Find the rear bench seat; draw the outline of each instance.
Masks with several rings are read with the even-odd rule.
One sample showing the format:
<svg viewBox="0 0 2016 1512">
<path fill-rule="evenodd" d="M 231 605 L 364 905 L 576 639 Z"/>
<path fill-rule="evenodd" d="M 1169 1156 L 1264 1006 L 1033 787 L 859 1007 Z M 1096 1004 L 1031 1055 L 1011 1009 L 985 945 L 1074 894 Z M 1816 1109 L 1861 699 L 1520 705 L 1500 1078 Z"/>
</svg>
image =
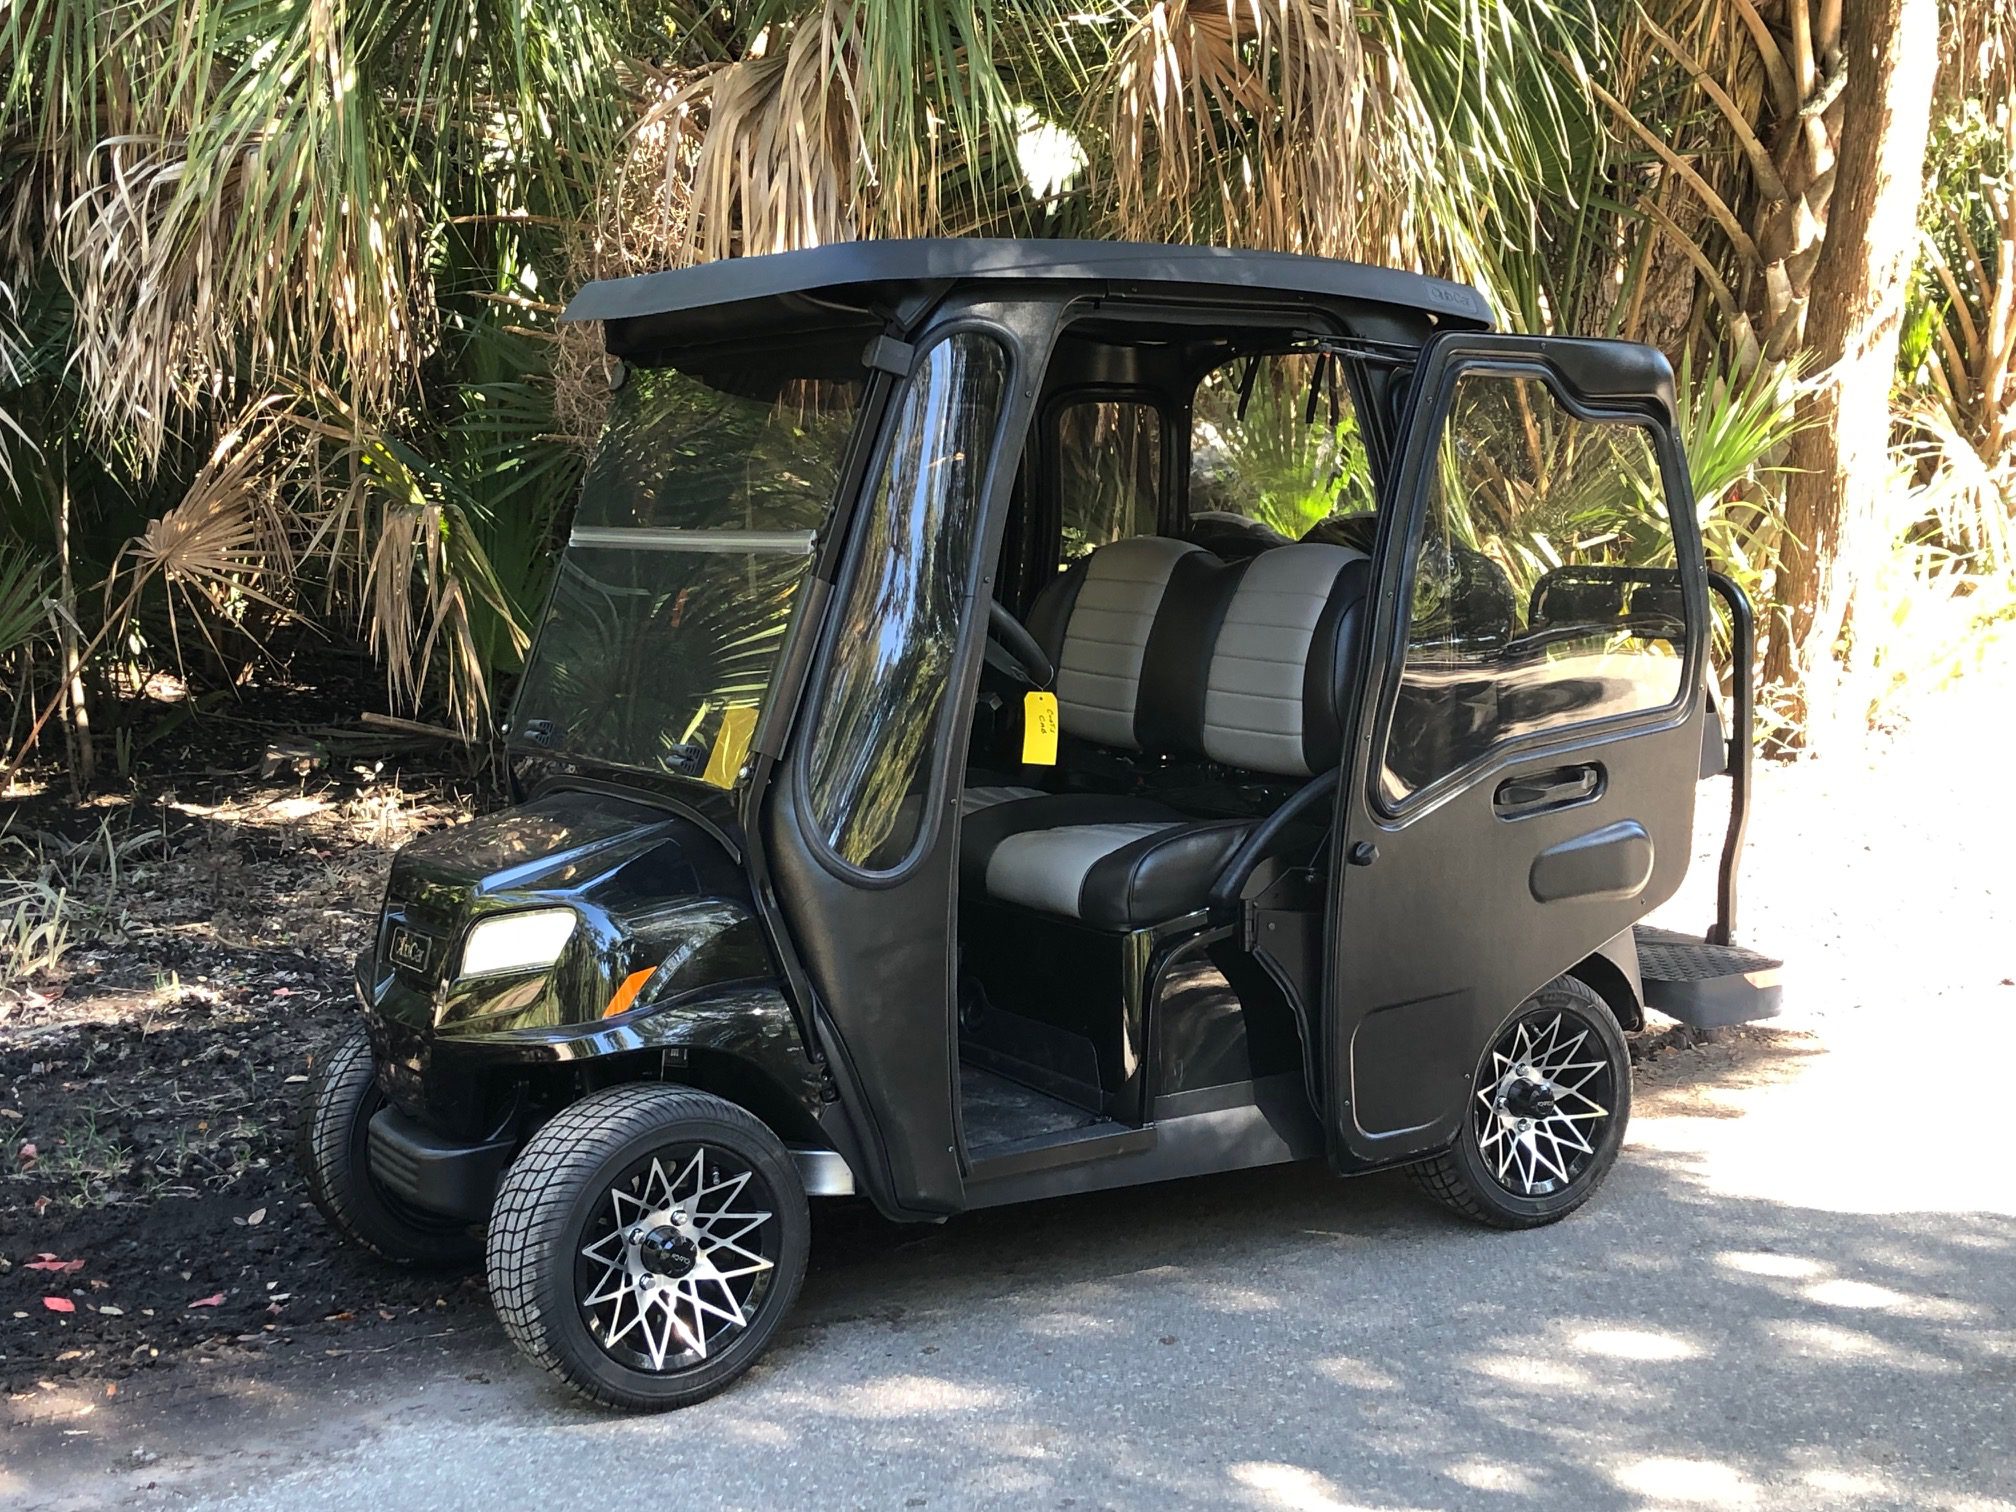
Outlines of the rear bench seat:
<svg viewBox="0 0 2016 1512">
<path fill-rule="evenodd" d="M 1366 554 L 1344 546 L 1308 543 L 1285 545 L 1230 563 L 1194 544 L 1142 536 L 1104 546 L 1046 588 L 1029 615 L 1029 627 L 1056 665 L 1061 727 L 1066 736 L 1119 750 L 1206 760 L 1269 776 L 1308 778 L 1340 762 L 1348 687 L 1371 569 Z M 962 794 L 962 888 L 1106 929 L 1134 929 L 1202 908 L 1213 880 L 1258 819 L 1197 819 L 1146 797 L 987 785 Z"/>
</svg>

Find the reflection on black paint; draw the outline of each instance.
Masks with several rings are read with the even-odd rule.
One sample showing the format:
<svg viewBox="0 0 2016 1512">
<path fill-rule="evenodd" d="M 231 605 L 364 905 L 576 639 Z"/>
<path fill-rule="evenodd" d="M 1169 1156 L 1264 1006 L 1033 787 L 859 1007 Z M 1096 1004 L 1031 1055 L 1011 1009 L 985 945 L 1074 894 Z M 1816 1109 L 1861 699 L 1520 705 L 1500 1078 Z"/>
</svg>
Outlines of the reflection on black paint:
<svg viewBox="0 0 2016 1512">
<path fill-rule="evenodd" d="M 960 332 L 927 351 L 895 420 L 892 442 L 862 530 L 807 767 L 812 816 L 835 855 L 867 870 L 885 870 L 899 863 L 915 842 L 931 768 L 927 756 L 947 691 L 980 523 L 980 491 L 987 475 L 1007 374 L 1007 356 L 998 341 L 975 332 Z"/>
</svg>

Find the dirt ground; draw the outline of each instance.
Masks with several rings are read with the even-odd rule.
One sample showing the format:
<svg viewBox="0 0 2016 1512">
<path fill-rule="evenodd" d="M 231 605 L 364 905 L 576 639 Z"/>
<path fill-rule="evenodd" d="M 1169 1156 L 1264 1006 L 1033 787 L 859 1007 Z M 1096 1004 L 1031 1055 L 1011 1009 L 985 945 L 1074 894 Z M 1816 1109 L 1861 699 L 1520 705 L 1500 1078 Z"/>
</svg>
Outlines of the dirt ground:
<svg viewBox="0 0 2016 1512">
<path fill-rule="evenodd" d="M 292 1165 L 291 1131 L 314 1056 L 352 1017 L 351 961 L 367 940 L 391 852 L 413 835 L 474 813 L 486 785 L 451 766 L 443 749 L 332 727 L 220 718 L 159 756 L 124 793 L 77 805 L 60 788 L 0 801 L 0 876 L 44 875 L 67 892 L 61 915 L 71 943 L 56 967 L 0 984 L 0 1380 L 12 1396 L 86 1384 L 111 1396 L 134 1373 L 291 1350 L 338 1356 L 436 1328 L 441 1316 L 483 1306 L 476 1282 L 383 1272 L 332 1244 Z"/>
<path fill-rule="evenodd" d="M 350 960 L 365 942 L 391 852 L 413 834 L 463 818 L 488 802 L 482 782 L 445 764 L 438 750 L 354 759 L 316 755 L 261 775 L 265 735 L 248 726 L 227 759 L 211 744 L 202 769 L 144 774 L 128 794 L 80 808 L 56 794 L 25 798 L 3 812 L 13 867 L 33 856 L 69 855 L 75 941 L 58 968 L 0 987 L 0 1378 L 24 1422 L 61 1403 L 116 1398 L 137 1373 L 266 1370 L 398 1350 L 490 1326 L 481 1280 L 393 1273 L 338 1246 L 307 1200 L 291 1159 L 292 1120 L 314 1055 L 350 1018 Z M 1977 733 L 1986 719 L 2001 724 L 2014 677 L 1999 676 L 1927 704 L 1923 716 L 1859 752 L 1761 771 L 1747 889 L 1750 941 L 1802 956 L 1795 968 L 1832 986 L 1795 994 L 1782 1021 L 1708 1039 L 1667 1023 L 1635 1038 L 1644 1092 L 1737 1085 L 1757 1061 L 1809 1055 L 1864 1020 L 1854 981 L 1884 979 L 1883 945 L 1843 924 L 1839 889 L 1877 887 L 1870 847 L 1881 843 L 1898 936 L 1945 940 L 1938 981 L 1992 977 L 2006 987 L 2016 963 L 2001 869 L 1953 864 L 1960 851 L 1987 857 L 2007 823 L 2006 804 L 1957 829 L 1950 804 L 1907 806 L 1896 797 L 1906 782 L 1980 797 L 1998 781 Z M 1721 836 L 1719 784 L 1704 789 L 1693 874 L 1661 920 L 1698 931 L 1712 914 L 1712 858 Z"/>
</svg>

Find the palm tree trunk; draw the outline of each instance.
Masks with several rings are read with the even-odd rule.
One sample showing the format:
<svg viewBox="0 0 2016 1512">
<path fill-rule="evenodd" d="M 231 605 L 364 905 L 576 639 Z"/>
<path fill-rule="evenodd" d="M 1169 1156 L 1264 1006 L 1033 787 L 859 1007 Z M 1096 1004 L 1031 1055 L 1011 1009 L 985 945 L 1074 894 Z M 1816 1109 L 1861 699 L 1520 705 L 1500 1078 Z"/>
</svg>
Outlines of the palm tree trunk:
<svg viewBox="0 0 2016 1512">
<path fill-rule="evenodd" d="M 79 646 L 77 604 L 73 577 L 70 531 L 71 521 L 71 498 L 66 472 L 60 485 L 56 537 L 60 576 L 60 594 L 55 627 L 60 650 L 62 683 L 65 711 L 64 727 L 69 754 L 68 773 L 73 797 L 77 797 L 95 778 L 95 751 Z"/>
<path fill-rule="evenodd" d="M 1850 0 L 1841 8 L 1841 60 L 1845 73 L 1823 236 L 1804 303 L 1805 341 L 1816 377 L 1798 405 L 1802 429 L 1792 443 L 1786 493 L 1786 532 L 1776 596 L 1780 619 L 1766 662 L 1765 679 L 1789 686 L 1792 744 L 1803 744 L 1828 688 L 1834 649 L 1846 622 L 1859 557 L 1890 480 L 1889 394 L 1896 361 L 1905 290 L 1916 249 L 1916 223 L 1936 61 L 1938 18 L 1936 0 Z"/>
</svg>

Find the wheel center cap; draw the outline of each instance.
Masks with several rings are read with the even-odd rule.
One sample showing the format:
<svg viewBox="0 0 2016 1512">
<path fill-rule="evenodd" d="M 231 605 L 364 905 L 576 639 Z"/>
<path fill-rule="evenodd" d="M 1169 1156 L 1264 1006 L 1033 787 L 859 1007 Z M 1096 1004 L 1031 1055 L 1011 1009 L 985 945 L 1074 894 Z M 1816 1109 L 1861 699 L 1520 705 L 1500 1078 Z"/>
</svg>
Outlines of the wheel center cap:
<svg viewBox="0 0 2016 1512">
<path fill-rule="evenodd" d="M 642 1265 L 653 1274 L 674 1279 L 682 1278 L 691 1273 L 698 1259 L 698 1248 L 694 1241 L 667 1224 L 649 1230 L 637 1244 L 637 1256 Z"/>
<path fill-rule="evenodd" d="M 1516 1118 L 1541 1119 L 1551 1116 L 1556 1110 L 1556 1102 L 1552 1088 L 1544 1082 L 1515 1078 L 1505 1090 L 1504 1105 Z"/>
</svg>

